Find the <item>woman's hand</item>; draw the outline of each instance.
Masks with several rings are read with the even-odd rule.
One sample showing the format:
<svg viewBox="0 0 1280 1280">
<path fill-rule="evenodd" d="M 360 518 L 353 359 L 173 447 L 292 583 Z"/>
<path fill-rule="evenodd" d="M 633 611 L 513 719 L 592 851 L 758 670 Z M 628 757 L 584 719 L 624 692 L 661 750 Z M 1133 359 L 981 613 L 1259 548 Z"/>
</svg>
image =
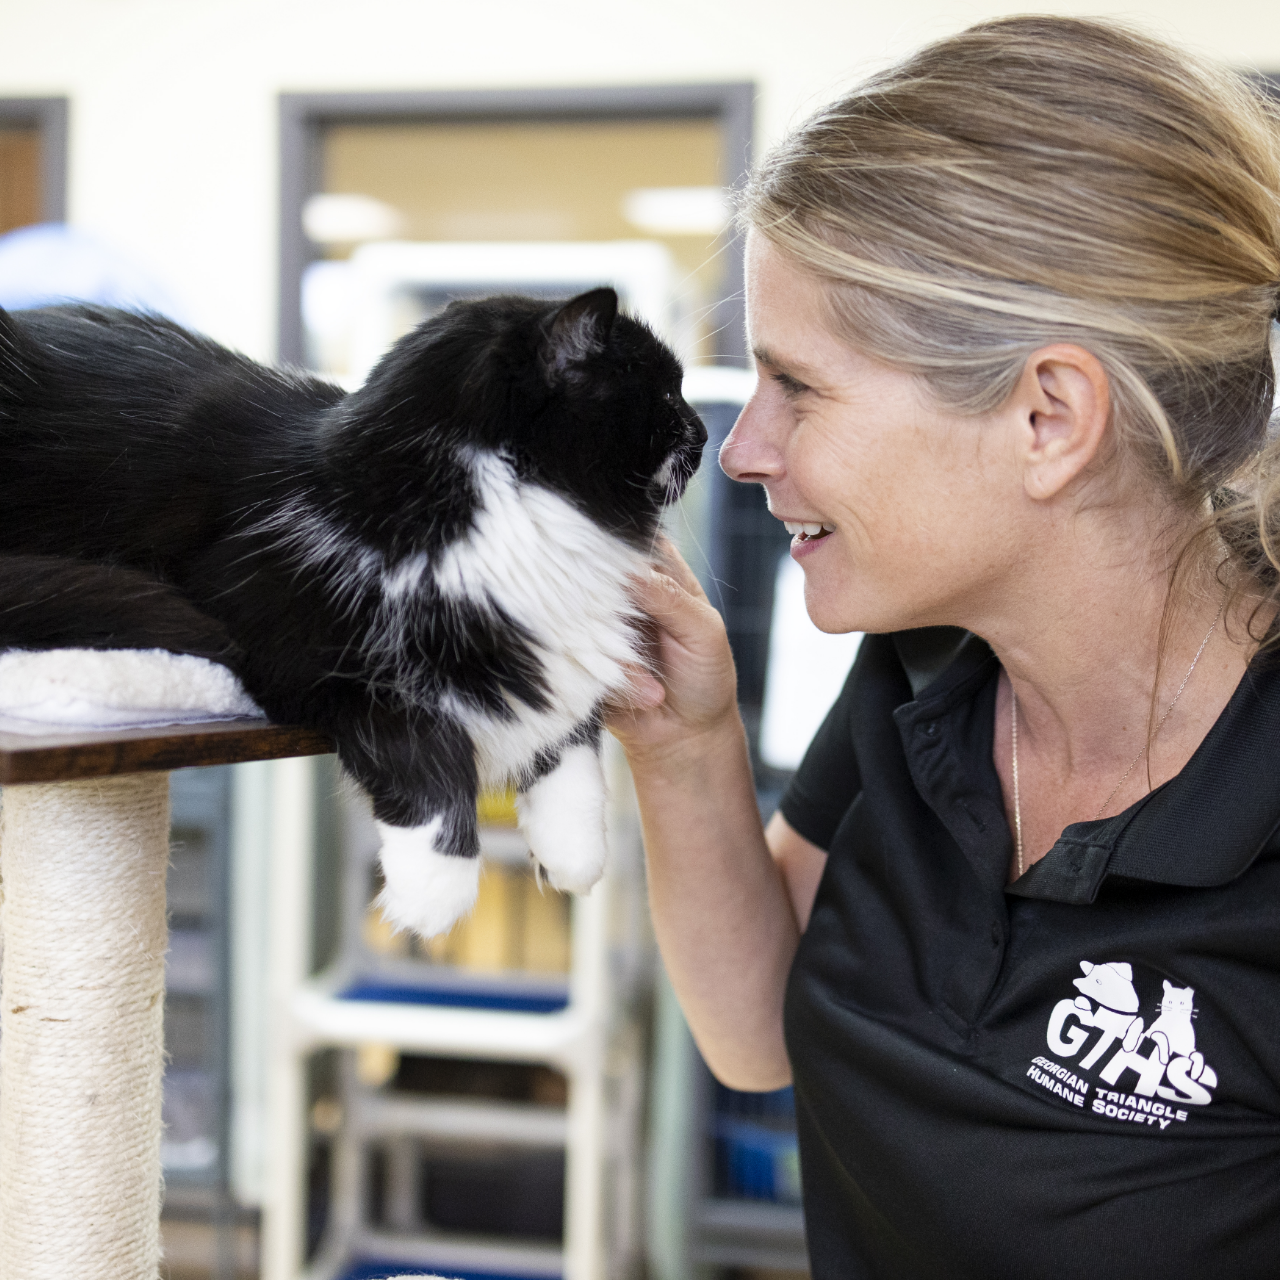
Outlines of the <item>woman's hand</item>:
<svg viewBox="0 0 1280 1280">
<path fill-rule="evenodd" d="M 637 584 L 633 598 L 651 622 L 652 670 L 636 669 L 628 695 L 611 707 L 605 721 L 627 751 L 643 826 L 651 916 L 667 970 L 703 1056 L 722 1080 L 741 1089 L 770 1089 L 786 1083 L 790 1076 L 782 1034 L 782 995 L 798 936 L 787 885 L 766 844 L 759 817 L 745 735 L 736 702 L 736 675 L 723 622 L 674 548 L 665 539 L 658 544 L 658 568 Z"/>
<path fill-rule="evenodd" d="M 652 670 L 634 669 L 628 694 L 612 703 L 605 721 L 634 762 L 736 723 L 736 674 L 723 621 L 708 599 L 690 569 L 666 537 L 657 543 L 658 567 L 636 583 L 633 599 L 651 622 Z"/>
</svg>

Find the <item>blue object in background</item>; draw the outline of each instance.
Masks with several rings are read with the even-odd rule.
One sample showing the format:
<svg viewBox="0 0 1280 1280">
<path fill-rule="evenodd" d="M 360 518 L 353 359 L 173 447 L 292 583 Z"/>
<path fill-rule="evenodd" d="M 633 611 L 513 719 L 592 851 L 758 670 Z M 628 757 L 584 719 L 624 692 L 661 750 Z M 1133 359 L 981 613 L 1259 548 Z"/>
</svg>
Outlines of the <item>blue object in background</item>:
<svg viewBox="0 0 1280 1280">
<path fill-rule="evenodd" d="M 798 1147 L 795 1133 L 771 1128 L 753 1121 L 720 1117 L 716 1121 L 717 1170 L 723 1177 L 723 1193 L 731 1197 L 763 1200 L 797 1205 L 801 1198 Z"/>
<path fill-rule="evenodd" d="M 361 1262 L 343 1274 L 342 1280 L 385 1280 L 389 1277 L 398 1277 L 413 1273 L 405 1271 L 405 1267 L 411 1264 L 383 1262 Z M 450 1271 L 450 1280 L 529 1280 L 529 1277 L 485 1272 L 456 1272 Z"/>
<path fill-rule="evenodd" d="M 794 1125 L 794 1095 L 791 1087 L 764 1093 L 739 1092 L 717 1084 L 713 1128 L 715 1143 L 716 1191 L 718 1195 L 793 1204 L 800 1203 L 801 1191 L 797 1140 Z"/>
<path fill-rule="evenodd" d="M 425 985 L 409 985 L 367 980 L 359 980 L 339 993 L 340 998 L 367 1001 L 546 1014 L 561 1011 L 568 1006 L 568 994 L 538 994 L 502 990 L 486 991 L 450 989 Z"/>
<path fill-rule="evenodd" d="M 170 291 L 124 255 L 83 232 L 61 223 L 47 223 L 21 228 L 0 237 L 0 307 L 15 310 L 79 301 L 160 314 L 186 324 L 185 312 Z"/>
</svg>

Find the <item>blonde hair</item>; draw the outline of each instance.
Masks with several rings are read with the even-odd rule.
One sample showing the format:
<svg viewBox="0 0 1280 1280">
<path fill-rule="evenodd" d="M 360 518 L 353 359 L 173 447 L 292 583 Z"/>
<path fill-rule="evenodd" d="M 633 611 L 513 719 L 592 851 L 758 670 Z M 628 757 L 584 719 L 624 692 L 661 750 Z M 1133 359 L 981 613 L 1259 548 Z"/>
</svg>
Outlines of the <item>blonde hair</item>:
<svg viewBox="0 0 1280 1280">
<path fill-rule="evenodd" d="M 1220 534 L 1230 583 L 1280 599 L 1280 442 L 1267 442 L 1275 388 L 1269 329 L 1280 297 L 1280 113 L 1242 77 L 1111 21 L 1025 16 L 985 22 L 925 48 L 814 115 L 760 164 L 743 195 L 742 219 L 825 285 L 836 329 L 867 354 L 922 377 L 943 405 L 976 415 L 994 409 L 1010 394 L 1033 350 L 1055 341 L 1075 342 L 1093 353 L 1109 374 L 1116 443 L 1185 501 L 1213 507 L 1208 528 Z"/>
</svg>

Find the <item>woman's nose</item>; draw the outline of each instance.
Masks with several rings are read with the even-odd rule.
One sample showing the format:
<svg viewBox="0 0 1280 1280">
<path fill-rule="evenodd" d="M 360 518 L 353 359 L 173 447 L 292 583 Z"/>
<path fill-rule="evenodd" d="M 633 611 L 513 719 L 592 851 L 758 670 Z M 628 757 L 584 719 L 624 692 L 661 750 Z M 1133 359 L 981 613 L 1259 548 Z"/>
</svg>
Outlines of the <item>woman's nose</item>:
<svg viewBox="0 0 1280 1280">
<path fill-rule="evenodd" d="M 722 469 L 731 479 L 746 483 L 762 483 L 779 478 L 784 471 L 782 455 L 777 439 L 776 423 L 772 421 L 772 415 L 761 405 L 759 395 L 755 395 L 745 405 L 733 428 L 722 444 L 719 453 L 719 462 Z"/>
</svg>

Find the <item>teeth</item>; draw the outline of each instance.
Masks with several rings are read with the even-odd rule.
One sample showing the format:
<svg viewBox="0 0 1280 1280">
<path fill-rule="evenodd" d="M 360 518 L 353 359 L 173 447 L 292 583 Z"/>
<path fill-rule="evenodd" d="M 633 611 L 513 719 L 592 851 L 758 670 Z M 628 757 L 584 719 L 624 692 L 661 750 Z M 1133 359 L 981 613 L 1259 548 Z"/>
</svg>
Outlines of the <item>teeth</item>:
<svg viewBox="0 0 1280 1280">
<path fill-rule="evenodd" d="M 784 526 L 789 534 L 793 536 L 802 535 L 808 538 L 814 538 L 826 533 L 833 532 L 833 528 L 820 523 L 806 522 L 784 522 Z"/>
</svg>

